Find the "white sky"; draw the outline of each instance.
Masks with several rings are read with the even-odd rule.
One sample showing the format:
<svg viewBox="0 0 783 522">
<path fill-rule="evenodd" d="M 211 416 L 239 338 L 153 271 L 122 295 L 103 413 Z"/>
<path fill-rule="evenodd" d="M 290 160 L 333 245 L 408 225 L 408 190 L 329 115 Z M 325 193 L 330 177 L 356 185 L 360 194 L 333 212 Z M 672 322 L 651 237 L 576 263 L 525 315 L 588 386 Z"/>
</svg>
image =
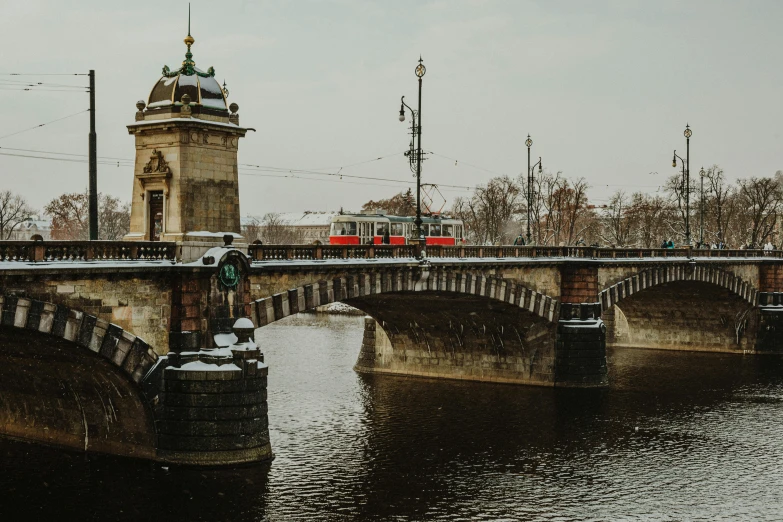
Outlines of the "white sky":
<svg viewBox="0 0 783 522">
<path fill-rule="evenodd" d="M 396 153 L 393 157 L 344 169 L 344 174 L 413 181 L 402 153 L 409 143 L 405 124 L 398 122 L 399 96 L 415 105 L 417 84 L 413 71 L 421 54 L 427 67 L 423 96 L 423 148 L 460 161 L 435 156 L 424 163 L 423 181 L 456 185 L 484 184 L 495 173 L 515 176 L 526 168 L 525 135 L 533 135 L 533 157 L 542 156 L 546 168 L 589 180 L 591 201 L 602 203 L 616 189 L 653 191 L 672 173 L 671 152 L 685 153 L 684 125 L 691 124 L 691 171 L 718 162 L 730 178 L 771 175 L 783 168 L 781 128 L 783 124 L 783 47 L 780 42 L 783 2 L 775 0 L 717 1 L 457 1 L 192 1 L 193 56 L 199 68 L 215 67 L 219 81 L 226 80 L 232 101 L 239 104 L 242 125 L 258 129 L 240 142 L 239 163 L 301 169 L 338 167 Z M 135 101 L 146 99 L 164 64 L 176 69 L 184 57 L 188 2 L 1 0 L 0 5 L 0 73 L 72 73 L 96 69 L 98 157 L 134 158 L 134 142 L 124 126 L 134 121 Z M 367 200 L 391 196 L 407 185 L 314 176 L 298 179 L 246 175 L 239 170 L 242 215 L 278 211 L 356 209 Z M 9 91 L 8 79 L 87 85 L 87 77 L 0 75 L 0 136 L 88 108 L 87 93 Z M 36 208 L 62 193 L 86 188 L 87 164 L 0 156 L 0 188 L 22 193 Z M 0 153 L 19 153 L 8 148 L 87 154 L 88 113 L 0 140 Z M 132 188 L 132 167 L 99 165 L 99 190 L 128 201 Z M 449 200 L 468 191 L 441 190 Z"/>
</svg>

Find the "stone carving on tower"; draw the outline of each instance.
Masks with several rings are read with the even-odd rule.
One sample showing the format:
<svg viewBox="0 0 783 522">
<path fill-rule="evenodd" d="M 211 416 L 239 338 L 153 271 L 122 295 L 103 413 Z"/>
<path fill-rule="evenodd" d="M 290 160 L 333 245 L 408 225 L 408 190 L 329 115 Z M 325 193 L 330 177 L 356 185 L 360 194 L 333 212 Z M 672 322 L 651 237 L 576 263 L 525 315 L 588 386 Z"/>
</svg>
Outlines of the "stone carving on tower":
<svg viewBox="0 0 783 522">
<path fill-rule="evenodd" d="M 218 83 L 212 66 L 205 72 L 196 67 L 192 51 L 195 40 L 191 35 L 188 21 L 188 34 L 184 41 L 187 48 L 182 66 L 175 70 L 165 67 L 146 100 L 136 103 L 135 122 L 127 126 L 129 133 L 135 137 L 136 155 L 131 212 L 131 228 L 125 240 L 152 240 L 175 241 L 180 244 L 183 260 L 198 258 L 207 248 L 223 244 L 223 234 L 235 235 L 234 244 L 241 247 L 244 242 L 240 235 L 239 191 L 237 159 L 238 141 L 251 129 L 239 127 L 238 104 L 226 102 L 228 89 Z"/>
<path fill-rule="evenodd" d="M 162 153 L 156 149 L 154 149 L 149 162 L 145 166 L 143 170 L 144 173 L 170 173 L 170 169 L 168 165 L 163 157 Z"/>
</svg>

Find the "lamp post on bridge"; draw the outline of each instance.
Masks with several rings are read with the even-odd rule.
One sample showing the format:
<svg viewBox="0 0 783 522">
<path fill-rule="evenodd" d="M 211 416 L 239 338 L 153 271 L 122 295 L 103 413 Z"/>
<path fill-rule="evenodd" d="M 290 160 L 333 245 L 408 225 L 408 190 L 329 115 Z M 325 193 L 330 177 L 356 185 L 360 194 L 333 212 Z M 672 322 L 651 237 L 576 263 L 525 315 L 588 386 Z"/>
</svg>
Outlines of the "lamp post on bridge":
<svg viewBox="0 0 783 522">
<path fill-rule="evenodd" d="M 531 147 L 533 143 L 529 133 L 525 142 L 527 148 L 528 156 L 527 175 L 527 244 L 531 245 L 531 211 L 533 199 L 533 175 L 535 167 L 538 166 L 539 170 L 539 175 L 542 171 L 542 162 L 540 156 L 537 163 L 531 167 Z"/>
<path fill-rule="evenodd" d="M 690 219 L 690 207 L 689 203 L 690 189 L 689 166 L 689 142 L 692 132 L 687 123 L 684 135 L 686 138 L 686 158 L 684 159 L 676 154 L 676 149 L 674 152 L 672 163 L 673 168 L 677 166 L 676 162 L 678 158 L 682 164 L 683 190 L 685 198 L 685 204 L 686 208 L 685 215 L 685 231 L 686 245 L 690 247 L 691 245 Z"/>
<path fill-rule="evenodd" d="M 405 122 L 405 107 L 410 110 L 412 117 L 412 132 L 413 138 L 411 142 L 411 148 L 406 154 L 412 167 L 414 159 L 416 166 L 415 170 L 416 180 L 416 217 L 414 221 L 415 227 L 415 240 L 417 244 L 423 244 L 424 238 L 422 231 L 421 204 L 421 163 L 422 159 L 421 138 L 421 112 L 422 90 L 422 79 L 426 72 L 426 68 L 420 55 L 419 63 L 415 69 L 415 74 L 418 78 L 418 110 L 414 110 L 404 102 L 404 96 L 401 97 L 401 104 L 399 118 L 401 122 Z M 414 150 L 414 138 L 416 141 L 416 147 Z M 415 121 L 418 116 L 418 125 Z"/>
</svg>

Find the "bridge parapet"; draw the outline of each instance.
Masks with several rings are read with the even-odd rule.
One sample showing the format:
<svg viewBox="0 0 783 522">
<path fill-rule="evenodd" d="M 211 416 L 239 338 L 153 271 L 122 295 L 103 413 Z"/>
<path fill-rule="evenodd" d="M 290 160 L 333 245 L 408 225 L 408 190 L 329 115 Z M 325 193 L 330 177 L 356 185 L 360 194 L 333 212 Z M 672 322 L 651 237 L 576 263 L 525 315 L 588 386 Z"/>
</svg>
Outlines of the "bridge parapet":
<svg viewBox="0 0 783 522">
<path fill-rule="evenodd" d="M 451 246 L 431 245 L 424 248 L 412 245 L 249 245 L 248 252 L 251 260 L 255 262 L 294 260 L 365 259 L 411 258 L 417 257 L 465 259 L 500 258 L 563 258 L 600 260 L 619 259 L 645 259 L 676 258 L 680 259 L 703 258 L 727 259 L 732 258 L 742 259 L 783 258 L 783 251 L 775 251 L 728 249 L 719 250 L 686 248 L 672 249 L 606 248 L 562 246 Z"/>
<path fill-rule="evenodd" d="M 422 257 L 436 259 L 564 259 L 590 260 L 697 259 L 783 259 L 783 251 L 743 250 L 716 250 L 687 248 L 669 249 L 607 248 L 563 246 L 453 246 L 431 245 L 426 247 L 407 245 L 249 245 L 248 252 L 251 262 L 261 263 L 266 262 L 352 259 L 351 260 L 415 259 Z M 140 261 L 178 261 L 178 245 L 174 242 L 146 241 L 0 241 L 0 262 L 15 263 L 57 262 Z M 779 280 L 783 286 L 783 270 L 780 277 L 770 275 L 770 280 Z"/>
<path fill-rule="evenodd" d="M 148 241 L 144 242 L 114 241 L 0 241 L 0 261 L 11 262 L 27 262 L 90 261 L 176 261 L 176 244 L 172 242 L 162 242 Z"/>
</svg>

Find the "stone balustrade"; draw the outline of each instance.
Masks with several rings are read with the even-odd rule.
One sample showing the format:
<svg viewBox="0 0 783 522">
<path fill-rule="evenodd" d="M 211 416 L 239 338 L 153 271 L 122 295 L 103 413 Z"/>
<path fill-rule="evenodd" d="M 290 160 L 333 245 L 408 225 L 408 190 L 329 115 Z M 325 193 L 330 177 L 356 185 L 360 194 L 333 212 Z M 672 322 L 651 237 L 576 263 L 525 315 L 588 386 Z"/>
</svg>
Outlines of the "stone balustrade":
<svg viewBox="0 0 783 522">
<path fill-rule="evenodd" d="M 176 244 L 172 242 L 138 241 L 0 241 L 0 262 L 48 262 L 69 261 L 73 262 L 94 261 L 176 261 Z"/>
<path fill-rule="evenodd" d="M 758 250 L 726 249 L 719 250 L 687 248 L 665 249 L 576 247 L 572 246 L 451 246 L 430 245 L 423 248 L 416 245 L 357 245 L 353 246 L 331 245 L 250 245 L 248 251 L 252 260 L 256 262 L 290 260 L 367 259 L 413 258 L 417 257 L 469 259 L 478 258 L 554 258 L 600 259 L 688 258 L 696 257 L 719 258 L 783 258 L 783 251 L 779 250 L 768 251 Z"/>
<path fill-rule="evenodd" d="M 764 251 L 760 250 L 725 249 L 721 250 L 686 248 L 666 249 L 574 247 L 574 246 L 453 246 L 430 245 L 425 247 L 413 245 L 254 245 L 248 246 L 248 254 L 253 262 L 355 259 L 410 259 L 423 257 L 430 258 L 477 259 L 488 258 L 542 258 L 609 259 L 683 258 L 701 257 L 710 258 L 783 258 L 783 250 Z M 103 261 L 177 261 L 177 245 L 173 242 L 133 241 L 0 241 L 0 262 L 14 262 Z"/>
</svg>

